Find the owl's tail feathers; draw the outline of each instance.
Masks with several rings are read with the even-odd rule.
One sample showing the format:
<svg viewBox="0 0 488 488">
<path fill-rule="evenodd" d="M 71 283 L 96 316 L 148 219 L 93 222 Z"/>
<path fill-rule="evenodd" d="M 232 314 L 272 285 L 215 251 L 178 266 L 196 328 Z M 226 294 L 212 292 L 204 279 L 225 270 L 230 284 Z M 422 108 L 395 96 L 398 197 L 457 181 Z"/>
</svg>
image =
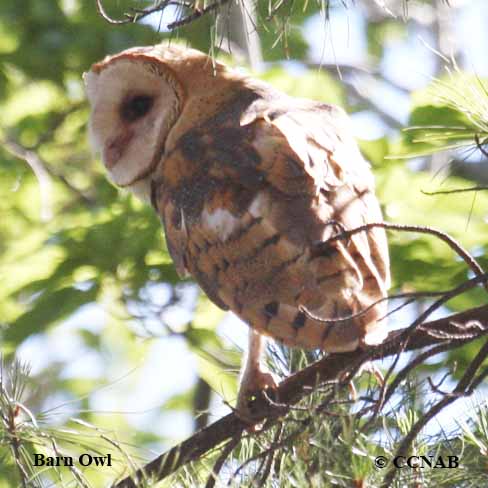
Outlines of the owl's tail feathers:
<svg viewBox="0 0 488 488">
<path fill-rule="evenodd" d="M 388 334 L 386 317 L 387 309 L 386 301 L 381 295 L 373 297 L 366 293 L 356 292 L 354 296 L 342 302 L 342 306 L 335 313 L 332 318 L 327 319 L 327 315 L 320 309 L 318 317 L 312 311 L 310 315 L 310 328 L 314 328 L 320 331 L 322 339 L 320 349 L 329 352 L 345 352 L 354 350 L 363 345 L 374 345 L 382 343 Z"/>
<path fill-rule="evenodd" d="M 375 292 L 370 289 L 370 293 L 362 291 L 356 297 L 356 304 L 353 308 L 358 316 L 357 326 L 362 332 L 362 336 L 361 343 L 367 345 L 374 345 L 382 343 L 388 335 L 387 326 L 388 307 L 386 290 L 382 289 Z"/>
<path fill-rule="evenodd" d="M 272 337 L 291 347 L 299 347 L 309 349 L 321 349 L 327 352 L 345 352 L 352 351 L 363 345 L 371 345 L 381 343 L 387 335 L 386 322 L 386 301 L 381 301 L 381 296 L 373 298 L 360 292 L 351 297 L 332 297 L 318 309 L 312 310 L 306 307 L 274 302 L 252 310 L 248 310 L 245 319 L 256 329 L 261 333 Z"/>
</svg>

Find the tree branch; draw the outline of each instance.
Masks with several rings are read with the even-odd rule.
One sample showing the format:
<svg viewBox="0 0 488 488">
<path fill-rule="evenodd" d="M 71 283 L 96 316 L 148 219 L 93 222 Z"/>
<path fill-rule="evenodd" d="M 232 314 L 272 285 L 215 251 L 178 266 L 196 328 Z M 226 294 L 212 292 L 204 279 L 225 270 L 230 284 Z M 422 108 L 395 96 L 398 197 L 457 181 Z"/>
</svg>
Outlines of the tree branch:
<svg viewBox="0 0 488 488">
<path fill-rule="evenodd" d="M 57 178 L 69 191 L 73 193 L 88 206 L 92 206 L 96 203 L 92 198 L 76 187 L 69 182 L 65 175 L 57 171 L 38 155 L 36 148 L 27 148 L 21 144 L 15 139 L 8 134 L 4 137 L 0 137 L 0 146 L 11 155 L 26 162 L 32 170 L 38 181 L 39 185 L 41 201 L 41 220 L 48 220 L 52 217 L 51 192 L 52 183 L 50 178 Z M 40 145 L 36 143 L 36 147 Z"/>
<path fill-rule="evenodd" d="M 49 221 L 52 217 L 52 213 L 51 194 L 52 184 L 50 176 L 45 164 L 41 159 L 36 152 L 25 148 L 13 139 L 3 138 L 0 141 L 0 145 L 13 156 L 24 161 L 29 165 L 38 181 L 40 194 L 40 216 L 42 221 Z"/>
<path fill-rule="evenodd" d="M 397 224 L 386 222 L 372 222 L 349 230 L 345 230 L 316 245 L 316 251 L 321 252 L 328 252 L 331 243 L 337 240 L 346 240 L 351 236 L 360 232 L 368 231 L 373 228 L 381 228 L 391 230 L 424 234 L 429 234 L 438 238 L 446 243 L 467 265 L 476 276 L 484 276 L 484 271 L 470 253 L 462 247 L 463 246 L 446 233 L 432 227 L 415 225 Z M 485 288 L 487 287 L 485 281 Z"/>
<path fill-rule="evenodd" d="M 444 190 L 429 192 L 421 190 L 421 194 L 422 193 L 429 196 L 440 195 L 445 195 L 459 193 L 469 192 L 484 191 L 488 190 L 488 186 L 473 186 L 475 187 L 461 188 L 454 189 L 448 190 Z"/>
<path fill-rule="evenodd" d="M 368 361 L 380 359 L 398 354 L 399 346 L 405 351 L 420 349 L 429 346 L 444 344 L 447 350 L 455 348 L 488 334 L 488 304 L 441 319 L 422 324 L 421 326 L 411 330 L 407 328 L 391 332 L 384 343 L 361 350 L 348 353 L 335 353 L 329 355 L 287 378 L 280 384 L 277 393 L 280 402 L 279 407 L 260 399 L 257 411 L 261 412 L 256 421 L 273 420 L 283 414 L 283 405 L 291 406 L 312 392 L 319 384 L 327 382 L 342 382 L 346 373 L 355 370 Z M 132 475 L 113 485 L 114 488 L 136 488 L 143 478 L 151 477 L 159 481 L 170 475 L 183 466 L 201 458 L 210 451 L 229 439 L 241 436 L 247 425 L 232 412 L 150 462 Z M 406 331 L 408 341 L 404 343 Z"/>
<path fill-rule="evenodd" d="M 123 14 L 123 19 L 114 19 L 107 14 L 101 0 L 96 0 L 96 7 L 99 14 L 106 22 L 115 25 L 120 25 L 137 22 L 152 14 L 159 12 L 163 12 L 168 6 L 175 6 L 180 8 L 189 10 L 191 13 L 186 16 L 181 17 L 167 25 L 167 29 L 171 31 L 179 27 L 186 25 L 211 12 L 217 10 L 230 0 L 216 0 L 211 4 L 203 8 L 198 8 L 198 1 L 190 2 L 186 2 L 182 0 L 164 0 L 157 3 L 153 6 L 144 9 L 132 8 L 130 11 Z"/>
</svg>

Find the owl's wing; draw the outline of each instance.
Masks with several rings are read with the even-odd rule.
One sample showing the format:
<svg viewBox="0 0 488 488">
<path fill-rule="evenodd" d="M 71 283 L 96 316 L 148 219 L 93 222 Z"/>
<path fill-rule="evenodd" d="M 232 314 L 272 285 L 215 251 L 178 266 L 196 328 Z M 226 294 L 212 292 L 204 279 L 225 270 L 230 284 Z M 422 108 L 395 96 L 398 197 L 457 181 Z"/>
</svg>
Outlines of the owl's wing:
<svg viewBox="0 0 488 488">
<path fill-rule="evenodd" d="M 342 229 L 353 229 L 368 223 L 382 221 L 381 211 L 374 193 L 374 180 L 369 165 L 363 158 L 352 135 L 347 115 L 339 108 L 306 100 L 294 100 L 283 109 L 272 107 L 245 120 L 254 128 L 253 146 L 259 156 L 260 163 L 256 169 L 264 175 L 271 199 L 264 203 L 268 208 L 261 213 L 270 220 L 270 225 L 303 250 L 310 260 L 303 263 L 302 273 L 311 275 L 310 281 L 302 285 L 303 292 L 294 305 L 305 305 L 317 315 L 328 318 L 356 313 L 384 297 L 390 284 L 388 247 L 384 230 L 379 228 L 354 234 L 347 241 L 335 242 L 332 247 L 334 255 L 333 259 L 315 259 L 314 245 L 325 240 Z M 351 324 L 356 333 L 372 343 L 379 341 L 385 334 L 385 321 L 375 323 L 386 311 L 386 303 L 382 303 L 364 316 Z M 341 338 L 329 336 L 329 349 L 341 348 Z M 300 315 L 293 309 L 288 309 L 288 323 L 298 322 Z M 355 290 L 350 298 L 345 295 L 349 287 Z M 345 326 L 343 346 L 348 342 Z M 282 321 L 286 322 L 283 306 Z M 316 332 L 322 327 L 315 323 Z M 310 334 L 314 326 L 309 324 Z M 338 275 L 337 279 L 328 280 Z"/>
<path fill-rule="evenodd" d="M 257 151 L 261 162 L 258 167 L 266 176 L 266 181 L 286 197 L 291 199 L 304 194 L 322 196 L 320 206 L 325 219 L 335 221 L 344 229 L 353 229 L 367 223 L 382 221 L 382 214 L 374 192 L 374 180 L 369 165 L 363 158 L 352 135 L 349 119 L 343 110 L 337 107 L 307 100 L 294 100 L 285 109 L 273 108 L 248 113 L 242 122 L 255 125 L 253 146 Z M 374 228 L 369 231 L 355 234 L 349 238 L 354 249 L 348 249 L 349 254 L 359 253 L 370 274 L 377 280 L 379 288 L 384 292 L 390 285 L 388 248 L 384 229 Z M 301 222 L 306 221 L 305 215 L 298 214 L 293 225 L 302 230 Z M 330 226 L 320 240 L 327 237 L 334 230 Z M 287 215 L 293 219 L 293 211 Z"/>
<path fill-rule="evenodd" d="M 286 98 L 274 101 L 259 100 L 242 111 L 229 106 L 228 112 L 183 135 L 165 162 L 160 188 L 165 188 L 155 202 L 163 216 L 168 246 L 178 269 L 192 274 L 210 298 L 223 308 L 230 308 L 256 328 L 289 344 L 323 348 L 327 350 L 350 350 L 357 347 L 358 340 L 373 332 L 369 327 L 382 312 L 378 311 L 334 330 L 303 316 L 301 306 L 324 318 L 349 315 L 385 296 L 389 282 L 387 245 L 383 229 L 355 234 L 346 242 L 336 241 L 331 245 L 331 252 L 322 256 L 315 253 L 318 244 L 342 229 L 352 229 L 368 222 L 381 221 L 381 213 L 374 192 L 373 178 L 350 133 L 347 116 L 338 108 L 314 102 Z"/>
</svg>

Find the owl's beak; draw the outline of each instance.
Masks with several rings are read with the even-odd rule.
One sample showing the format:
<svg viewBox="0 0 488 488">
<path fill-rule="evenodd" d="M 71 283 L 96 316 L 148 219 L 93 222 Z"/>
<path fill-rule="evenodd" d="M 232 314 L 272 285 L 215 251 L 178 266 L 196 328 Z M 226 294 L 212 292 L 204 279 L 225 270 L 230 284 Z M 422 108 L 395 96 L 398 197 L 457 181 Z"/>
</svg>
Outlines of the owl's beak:
<svg viewBox="0 0 488 488">
<path fill-rule="evenodd" d="M 127 148 L 133 136 L 133 131 L 125 131 L 117 136 L 108 140 L 105 145 L 103 151 L 103 162 L 107 169 L 111 169 L 119 162 Z"/>
</svg>

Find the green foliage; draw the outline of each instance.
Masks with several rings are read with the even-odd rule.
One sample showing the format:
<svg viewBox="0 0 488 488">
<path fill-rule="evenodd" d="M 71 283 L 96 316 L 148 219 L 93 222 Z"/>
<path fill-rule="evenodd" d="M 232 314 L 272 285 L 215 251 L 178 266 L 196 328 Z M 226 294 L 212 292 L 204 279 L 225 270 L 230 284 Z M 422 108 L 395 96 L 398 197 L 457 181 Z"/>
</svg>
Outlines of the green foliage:
<svg viewBox="0 0 488 488">
<path fill-rule="evenodd" d="M 429 195 L 424 193 L 432 189 L 433 183 L 432 178 L 427 174 L 410 171 L 405 165 L 392 162 L 385 168 L 379 169 L 377 179 L 379 188 L 380 200 L 386 203 L 384 210 L 386 220 L 400 223 L 432 226 L 447 233 L 460 242 L 469 250 L 479 249 L 485 245 L 486 233 L 485 210 L 488 204 L 488 193 L 482 192 L 478 195 L 453 194 L 449 195 Z M 469 271 L 464 263 L 459 260 L 447 245 L 434 237 L 416 234 L 390 233 L 390 251 L 392 260 L 394 287 L 420 291 L 449 289 L 467 278 Z M 477 290 L 458 298 L 449 305 L 457 310 L 464 309 L 481 302 L 472 296 L 481 298 Z M 454 188 L 466 186 L 466 180 L 451 178 L 450 183 Z"/>
<path fill-rule="evenodd" d="M 427 87 L 413 94 L 412 99 L 413 104 L 409 122 L 410 127 L 404 132 L 403 143 L 397 155 L 414 156 L 428 154 L 445 149 L 451 149 L 474 146 L 477 140 L 484 144 L 484 139 L 488 137 L 488 81 L 462 72 L 456 67 L 455 71 L 444 78 L 435 80 Z"/>
<path fill-rule="evenodd" d="M 308 46 L 304 39 L 299 27 L 307 17 L 319 11 L 320 3 L 304 2 L 275 2 L 271 1 L 259 2 L 257 6 L 259 36 L 263 45 L 268 47 L 262 50 L 266 61 L 279 61 L 283 59 L 301 59 L 305 58 L 308 50 Z"/>
</svg>

